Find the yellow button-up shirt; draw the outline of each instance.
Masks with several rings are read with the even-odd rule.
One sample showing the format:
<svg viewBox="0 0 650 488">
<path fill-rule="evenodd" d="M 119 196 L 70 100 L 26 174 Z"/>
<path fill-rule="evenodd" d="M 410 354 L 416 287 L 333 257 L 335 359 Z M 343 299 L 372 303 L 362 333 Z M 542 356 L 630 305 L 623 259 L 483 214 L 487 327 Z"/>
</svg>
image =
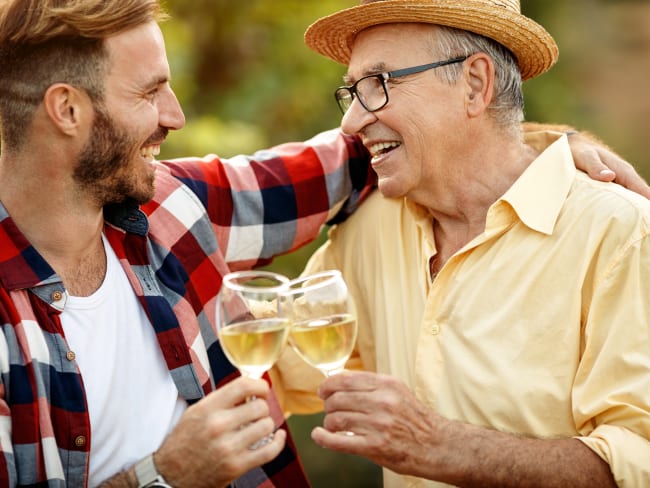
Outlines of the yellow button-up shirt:
<svg viewBox="0 0 650 488">
<path fill-rule="evenodd" d="M 650 202 L 616 185 L 597 182 L 575 170 L 566 137 L 542 132 L 528 142 L 542 147 L 552 143 L 489 210 L 485 230 L 450 258 L 432 282 L 429 272 L 429 259 L 436 254 L 431 216 L 425 209 L 402 199 L 386 199 L 375 193 L 347 222 L 331 230 L 330 239 L 313 257 L 306 272 L 336 267 L 342 271 L 356 301 L 359 325 L 358 354 L 365 368 L 401 378 L 428 406 L 448 418 L 503 431 L 544 438 L 577 437 L 608 462 L 619 486 L 650 487 Z M 384 471 L 385 486 L 429 487 L 441 484 Z"/>
</svg>

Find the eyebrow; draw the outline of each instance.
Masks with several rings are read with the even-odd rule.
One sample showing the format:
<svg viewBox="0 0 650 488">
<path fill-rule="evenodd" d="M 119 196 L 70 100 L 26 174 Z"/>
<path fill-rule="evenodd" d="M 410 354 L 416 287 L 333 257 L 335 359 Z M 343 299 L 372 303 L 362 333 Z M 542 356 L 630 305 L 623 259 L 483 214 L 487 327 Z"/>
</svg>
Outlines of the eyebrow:
<svg viewBox="0 0 650 488">
<path fill-rule="evenodd" d="M 144 84 L 144 89 L 147 90 L 152 89 L 161 85 L 163 85 L 170 82 L 171 78 L 168 76 L 161 76 L 157 78 L 155 78 L 150 80 Z"/>
<path fill-rule="evenodd" d="M 367 69 L 363 72 L 361 78 L 372 75 L 378 74 L 387 71 L 386 65 L 384 62 L 380 62 Z M 356 81 L 353 77 L 348 74 L 343 76 L 343 82 L 347 85 L 352 85 Z"/>
</svg>

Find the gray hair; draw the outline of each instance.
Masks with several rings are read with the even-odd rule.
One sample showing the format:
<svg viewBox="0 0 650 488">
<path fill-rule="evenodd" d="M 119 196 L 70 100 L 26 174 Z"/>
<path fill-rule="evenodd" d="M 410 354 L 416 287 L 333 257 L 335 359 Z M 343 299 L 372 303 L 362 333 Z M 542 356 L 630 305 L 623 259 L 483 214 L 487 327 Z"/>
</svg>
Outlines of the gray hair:
<svg viewBox="0 0 650 488">
<path fill-rule="evenodd" d="M 496 122 L 505 129 L 515 129 L 519 132 L 519 127 L 524 118 L 524 106 L 521 74 L 515 56 L 506 48 L 492 39 L 467 31 L 444 26 L 437 26 L 434 40 L 434 51 L 443 59 L 461 56 L 467 56 L 479 52 L 485 53 L 492 58 L 495 66 L 495 76 L 494 97 L 488 111 Z M 450 84 L 455 84 L 459 77 L 462 70 L 462 64 L 452 64 L 435 71 L 437 76 L 443 81 Z"/>
</svg>

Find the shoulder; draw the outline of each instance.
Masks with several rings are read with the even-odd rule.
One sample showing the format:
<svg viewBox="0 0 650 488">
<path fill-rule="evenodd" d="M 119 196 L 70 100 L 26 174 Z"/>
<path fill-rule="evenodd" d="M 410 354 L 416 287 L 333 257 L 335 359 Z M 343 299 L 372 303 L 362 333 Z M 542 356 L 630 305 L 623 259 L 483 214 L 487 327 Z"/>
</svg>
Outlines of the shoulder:
<svg viewBox="0 0 650 488">
<path fill-rule="evenodd" d="M 567 208 L 576 211 L 581 208 L 580 214 L 608 226 L 620 226 L 630 228 L 636 228 L 647 233 L 650 231 L 650 200 L 615 183 L 605 183 L 592 180 L 585 174 L 578 172 L 567 199 Z"/>
<path fill-rule="evenodd" d="M 398 222 L 404 218 L 403 213 L 406 209 L 406 205 L 403 199 L 384 198 L 378 190 L 374 190 L 363 202 L 354 213 L 349 216 L 345 221 L 330 228 L 330 236 L 345 236 L 353 234 L 372 234 L 383 233 L 388 226 L 394 227 Z"/>
<path fill-rule="evenodd" d="M 165 233 L 171 233 L 173 227 L 178 233 L 198 226 L 200 222 L 207 222 L 207 214 L 204 196 L 205 192 L 198 184 L 191 184 L 194 180 L 181 177 L 164 164 L 157 164 L 155 176 L 155 192 L 152 200 L 141 206 L 142 211 L 148 216 L 151 232 L 161 229 Z"/>
<path fill-rule="evenodd" d="M 572 244 L 583 248 L 586 254 L 594 253 L 601 257 L 616 261 L 634 249 L 646 249 L 650 242 L 650 200 L 613 183 L 604 183 L 591 180 L 584 174 L 578 173 L 567 197 L 556 225 L 556 235 L 571 239 Z M 640 243 L 646 243 L 640 247 Z"/>
</svg>

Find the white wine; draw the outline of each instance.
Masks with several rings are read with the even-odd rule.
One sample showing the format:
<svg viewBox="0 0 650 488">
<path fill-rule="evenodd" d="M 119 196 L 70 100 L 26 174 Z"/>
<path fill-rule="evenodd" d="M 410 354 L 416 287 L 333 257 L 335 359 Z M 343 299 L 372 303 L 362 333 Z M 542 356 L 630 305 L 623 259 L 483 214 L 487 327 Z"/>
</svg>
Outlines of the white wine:
<svg viewBox="0 0 650 488">
<path fill-rule="evenodd" d="M 357 332 L 356 318 L 350 314 L 335 314 L 294 323 L 290 331 L 289 341 L 298 354 L 309 364 L 317 368 L 327 375 L 340 371 L 348 360 L 355 344 Z"/>
<path fill-rule="evenodd" d="M 258 378 L 276 362 L 280 355 L 286 342 L 290 326 L 290 320 L 285 318 L 265 318 L 233 324 L 220 329 L 220 339 L 222 348 L 230 362 L 238 368 L 243 374 L 253 377 Z"/>
</svg>

